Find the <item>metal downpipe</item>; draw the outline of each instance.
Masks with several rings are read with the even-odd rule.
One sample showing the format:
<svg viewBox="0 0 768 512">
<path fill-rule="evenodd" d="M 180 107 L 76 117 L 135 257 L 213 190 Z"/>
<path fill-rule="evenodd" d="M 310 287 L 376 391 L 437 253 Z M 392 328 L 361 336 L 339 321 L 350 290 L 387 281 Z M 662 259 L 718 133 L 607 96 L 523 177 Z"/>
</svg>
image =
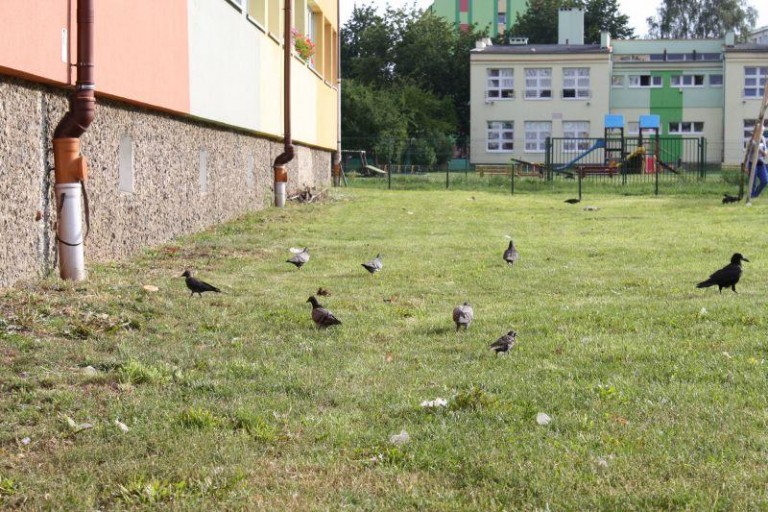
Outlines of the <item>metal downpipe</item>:
<svg viewBox="0 0 768 512">
<path fill-rule="evenodd" d="M 69 99 L 69 110 L 60 121 L 55 130 L 53 140 L 55 175 L 55 190 L 57 209 L 57 236 L 60 275 L 63 279 L 81 281 L 86 278 L 83 243 L 86 235 L 82 230 L 83 200 L 86 205 L 86 225 L 88 218 L 85 184 L 87 179 L 87 164 L 85 158 L 80 155 L 80 137 L 87 129 L 93 120 L 95 113 L 95 102 L 94 59 L 93 55 L 94 43 L 94 0 L 77 0 L 77 78 L 75 88 Z"/>
<path fill-rule="evenodd" d="M 291 48 L 292 4 L 292 0 L 285 0 L 284 29 L 284 86 L 283 91 L 284 113 L 284 152 L 277 156 L 273 164 L 274 172 L 275 207 L 285 207 L 286 191 L 288 178 L 287 165 L 295 156 L 295 149 L 292 143 L 291 126 L 291 57 L 292 53 Z"/>
</svg>

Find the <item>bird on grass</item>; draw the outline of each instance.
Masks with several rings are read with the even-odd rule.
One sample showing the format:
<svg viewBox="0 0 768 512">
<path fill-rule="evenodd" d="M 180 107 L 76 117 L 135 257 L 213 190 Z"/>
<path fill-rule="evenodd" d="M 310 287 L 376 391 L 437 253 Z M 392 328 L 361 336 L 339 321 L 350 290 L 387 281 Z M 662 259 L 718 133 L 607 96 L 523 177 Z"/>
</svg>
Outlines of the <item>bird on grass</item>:
<svg viewBox="0 0 768 512">
<path fill-rule="evenodd" d="M 468 302 L 464 302 L 463 304 L 455 307 L 452 314 L 453 320 L 456 325 L 456 331 L 458 332 L 461 326 L 466 330 L 473 319 L 473 309 Z"/>
<path fill-rule="evenodd" d="M 216 287 L 198 279 L 194 278 L 190 270 L 185 270 L 181 277 L 185 277 L 185 282 L 188 289 L 192 291 L 190 297 L 196 293 L 200 296 L 202 296 L 202 293 L 210 291 L 212 292 L 221 293 L 220 289 Z"/>
<path fill-rule="evenodd" d="M 736 285 L 739 281 L 742 272 L 741 263 L 743 261 L 749 262 L 749 260 L 739 253 L 734 253 L 729 264 L 713 273 L 708 279 L 695 285 L 698 288 L 704 288 L 717 285 L 721 294 L 723 288 L 731 288 L 736 294 Z"/>
<path fill-rule="evenodd" d="M 332 294 L 331 293 L 328 289 L 321 287 L 317 290 L 316 294 L 322 296 L 329 296 Z"/>
<path fill-rule="evenodd" d="M 515 247 L 513 241 L 510 240 L 508 247 L 503 254 L 503 258 L 509 265 L 513 265 L 519 257 L 519 253 Z"/>
<path fill-rule="evenodd" d="M 309 261 L 310 256 L 307 246 L 302 250 L 289 259 L 285 261 L 294 265 L 299 269 Z"/>
<path fill-rule="evenodd" d="M 367 262 L 362 264 L 362 265 L 369 273 L 373 274 L 380 271 L 383 267 L 383 263 L 381 259 L 381 254 L 377 254 L 377 256 L 371 260 Z"/>
<path fill-rule="evenodd" d="M 516 331 L 510 330 L 509 332 L 503 335 L 491 344 L 489 348 L 495 351 L 496 355 L 502 352 L 508 352 L 510 348 L 514 346 L 516 342 Z"/>
<path fill-rule="evenodd" d="M 336 318 L 334 314 L 321 305 L 314 296 L 310 296 L 308 300 L 312 305 L 311 317 L 315 324 L 319 328 L 326 328 L 335 325 L 340 325 L 342 322 Z"/>
<path fill-rule="evenodd" d="M 722 202 L 723 204 L 734 203 L 740 201 L 741 198 L 738 196 L 733 196 L 726 193 L 722 195 L 724 196 Z"/>
<path fill-rule="evenodd" d="M 570 204 L 578 204 L 580 201 L 580 199 L 576 198 L 571 198 L 566 200 L 563 202 Z"/>
</svg>

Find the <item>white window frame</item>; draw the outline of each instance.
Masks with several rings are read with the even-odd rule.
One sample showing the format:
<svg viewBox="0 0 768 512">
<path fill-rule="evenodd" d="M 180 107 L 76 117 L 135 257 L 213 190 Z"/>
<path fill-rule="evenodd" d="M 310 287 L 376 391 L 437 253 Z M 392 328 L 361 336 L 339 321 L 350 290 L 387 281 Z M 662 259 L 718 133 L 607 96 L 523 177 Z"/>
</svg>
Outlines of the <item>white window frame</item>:
<svg viewBox="0 0 768 512">
<path fill-rule="evenodd" d="M 663 77 L 659 75 L 651 75 L 648 74 L 644 75 L 628 75 L 628 83 L 630 88 L 658 88 L 662 87 L 663 83 Z M 648 85 L 642 85 L 643 77 L 648 77 Z"/>
<path fill-rule="evenodd" d="M 590 121 L 563 121 L 562 125 L 564 141 L 563 142 L 563 151 L 569 152 L 582 151 L 589 149 L 591 141 L 589 140 L 590 132 Z"/>
<path fill-rule="evenodd" d="M 704 133 L 704 121 L 670 121 L 668 124 L 668 135 L 699 135 Z"/>
<path fill-rule="evenodd" d="M 525 68 L 525 100 L 548 100 L 552 99 L 552 68 Z"/>
<path fill-rule="evenodd" d="M 590 67 L 565 67 L 562 69 L 563 77 L 563 81 L 562 98 L 568 100 L 586 100 L 591 98 L 590 75 Z M 566 91 L 573 91 L 573 96 L 566 96 Z"/>
<path fill-rule="evenodd" d="M 710 87 L 715 88 L 722 88 L 724 83 L 724 78 L 723 74 L 710 74 L 708 78 L 708 83 Z M 719 83 L 716 83 L 716 79 L 717 80 L 719 80 Z M 715 79 L 717 76 L 718 78 Z"/>
<path fill-rule="evenodd" d="M 768 75 L 768 66 L 744 66 L 744 81 L 743 98 L 753 98 L 755 99 L 762 98 L 765 86 L 766 78 Z"/>
<path fill-rule="evenodd" d="M 704 87 L 705 81 L 705 75 L 672 75 L 670 78 L 670 87 L 687 88 L 699 88 Z"/>
<path fill-rule="evenodd" d="M 514 68 L 487 68 L 486 95 L 486 99 L 493 100 L 510 100 L 515 98 L 514 83 Z"/>
<path fill-rule="evenodd" d="M 486 135 L 486 151 L 493 153 L 508 153 L 514 151 L 514 121 L 488 121 Z"/>
<path fill-rule="evenodd" d="M 611 87 L 616 88 L 623 88 L 625 85 L 625 75 L 612 75 L 611 80 Z"/>
<path fill-rule="evenodd" d="M 546 149 L 546 138 L 551 137 L 552 125 L 552 121 L 525 121 L 525 140 L 524 151 L 527 153 L 543 153 Z"/>
</svg>

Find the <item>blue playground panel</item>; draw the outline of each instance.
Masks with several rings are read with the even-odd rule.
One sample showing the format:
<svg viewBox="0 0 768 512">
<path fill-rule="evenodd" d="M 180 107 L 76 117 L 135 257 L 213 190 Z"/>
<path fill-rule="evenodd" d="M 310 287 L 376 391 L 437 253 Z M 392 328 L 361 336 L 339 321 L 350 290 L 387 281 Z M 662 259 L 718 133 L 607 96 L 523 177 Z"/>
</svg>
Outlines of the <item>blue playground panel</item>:
<svg viewBox="0 0 768 512">
<path fill-rule="evenodd" d="M 639 129 L 660 129 L 660 115 L 641 115 L 639 119 Z"/>
<path fill-rule="evenodd" d="M 623 115 L 619 114 L 606 114 L 604 120 L 604 128 L 608 129 L 623 128 L 624 126 L 624 119 Z"/>
</svg>

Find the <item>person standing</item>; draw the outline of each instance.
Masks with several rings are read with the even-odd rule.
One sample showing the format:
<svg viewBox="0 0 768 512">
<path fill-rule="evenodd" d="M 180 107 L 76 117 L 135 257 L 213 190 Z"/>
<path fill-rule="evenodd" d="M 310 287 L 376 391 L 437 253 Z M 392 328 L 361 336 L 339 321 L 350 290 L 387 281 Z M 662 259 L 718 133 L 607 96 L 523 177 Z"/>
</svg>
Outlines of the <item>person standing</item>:
<svg viewBox="0 0 768 512">
<path fill-rule="evenodd" d="M 751 198 L 755 198 L 759 196 L 762 191 L 768 184 L 768 171 L 766 168 L 766 158 L 767 154 L 766 147 L 766 141 L 764 137 L 761 137 L 757 153 L 757 163 L 755 169 L 755 179 L 752 191 Z M 750 163 L 750 169 L 751 167 L 751 161 Z"/>
</svg>

